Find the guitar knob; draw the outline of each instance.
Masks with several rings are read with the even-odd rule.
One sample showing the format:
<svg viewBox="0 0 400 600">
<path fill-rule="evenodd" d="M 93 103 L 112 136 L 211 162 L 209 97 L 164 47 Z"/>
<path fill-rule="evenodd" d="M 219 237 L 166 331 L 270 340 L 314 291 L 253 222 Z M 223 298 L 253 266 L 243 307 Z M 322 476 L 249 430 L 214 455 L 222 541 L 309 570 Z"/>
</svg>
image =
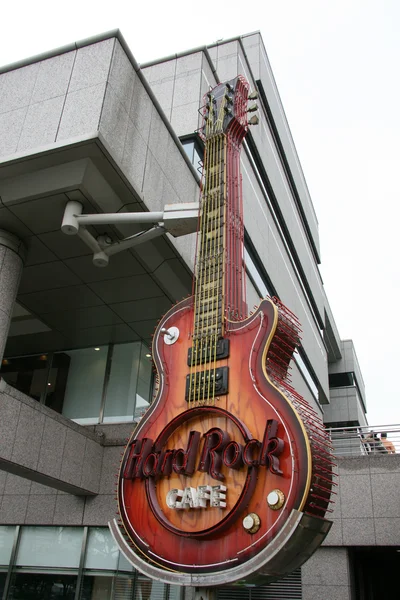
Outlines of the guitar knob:
<svg viewBox="0 0 400 600">
<path fill-rule="evenodd" d="M 243 527 L 245 531 L 251 534 L 253 534 L 257 532 L 260 528 L 261 522 L 260 517 L 255 513 L 249 513 L 243 520 Z"/>
<path fill-rule="evenodd" d="M 164 335 L 164 340 L 165 344 L 170 345 L 174 344 L 178 339 L 179 337 L 179 329 L 176 327 L 170 327 L 169 329 L 163 328 L 161 329 L 161 333 L 165 334 Z"/>
<path fill-rule="evenodd" d="M 283 505 L 285 501 L 285 497 L 284 493 L 280 490 L 279 489 L 275 489 L 268 494 L 267 499 L 268 506 L 273 510 L 279 510 Z"/>
</svg>

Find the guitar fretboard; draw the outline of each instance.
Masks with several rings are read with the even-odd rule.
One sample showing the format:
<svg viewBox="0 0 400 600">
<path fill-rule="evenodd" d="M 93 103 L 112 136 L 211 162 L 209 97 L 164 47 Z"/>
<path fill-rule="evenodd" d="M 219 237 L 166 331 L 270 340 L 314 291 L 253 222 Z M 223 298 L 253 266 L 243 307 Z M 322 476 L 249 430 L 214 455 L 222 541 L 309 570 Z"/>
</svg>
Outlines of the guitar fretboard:
<svg viewBox="0 0 400 600">
<path fill-rule="evenodd" d="M 202 193 L 199 244 L 195 290 L 195 312 L 193 338 L 194 342 L 221 337 L 224 332 L 224 319 L 223 311 L 224 307 L 225 247 L 224 243 L 226 211 L 226 142 L 224 134 L 218 134 L 206 142 L 204 170 L 204 183 Z"/>
<path fill-rule="evenodd" d="M 242 141 L 247 129 L 247 102 L 248 86 L 241 77 L 218 88 L 216 93 L 208 93 L 204 115 L 203 138 L 205 142 L 205 149 L 198 248 L 195 273 L 193 343 L 188 360 L 190 371 L 187 381 L 186 400 L 198 404 L 213 403 L 220 396 L 228 393 L 228 367 L 218 366 L 218 361 L 229 356 L 229 322 L 243 319 L 246 315 L 243 252 L 243 228 L 240 165 L 240 150 Z"/>
</svg>

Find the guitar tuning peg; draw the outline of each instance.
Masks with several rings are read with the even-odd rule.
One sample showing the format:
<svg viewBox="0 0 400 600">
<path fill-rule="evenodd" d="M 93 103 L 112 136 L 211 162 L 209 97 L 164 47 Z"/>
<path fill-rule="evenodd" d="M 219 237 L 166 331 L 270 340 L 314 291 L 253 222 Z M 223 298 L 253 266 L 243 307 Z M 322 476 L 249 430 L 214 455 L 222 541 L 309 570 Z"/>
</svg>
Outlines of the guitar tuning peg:
<svg viewBox="0 0 400 600">
<path fill-rule="evenodd" d="M 256 112 L 254 111 L 258 110 L 258 106 L 257 103 L 254 103 L 252 104 L 248 107 L 247 112 Z"/>
<path fill-rule="evenodd" d="M 249 125 L 257 125 L 259 123 L 259 119 L 258 115 L 253 115 L 248 122 Z"/>
<path fill-rule="evenodd" d="M 251 92 L 248 97 L 249 100 L 256 100 L 258 97 L 258 93 L 255 89 L 255 91 Z"/>
</svg>

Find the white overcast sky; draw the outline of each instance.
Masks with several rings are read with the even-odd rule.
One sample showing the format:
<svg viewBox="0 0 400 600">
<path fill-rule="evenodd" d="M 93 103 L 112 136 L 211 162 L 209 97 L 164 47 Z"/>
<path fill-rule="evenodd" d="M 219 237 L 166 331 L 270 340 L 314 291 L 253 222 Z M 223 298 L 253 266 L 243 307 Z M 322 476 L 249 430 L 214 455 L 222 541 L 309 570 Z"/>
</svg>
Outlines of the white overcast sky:
<svg viewBox="0 0 400 600">
<path fill-rule="evenodd" d="M 398 246 L 400 238 L 399 219 L 400 67 L 400 0 L 268 0 L 208 2 L 150 0 L 146 2 L 113 0 L 55 2 L 24 0 L 4 3 L 1 10 L 0 64 L 4 65 L 109 30 L 119 27 L 138 63 L 259 29 L 264 40 L 319 221 L 322 256 L 321 271 L 341 339 L 353 338 L 367 389 L 368 420 L 371 425 L 400 424 L 400 392 L 397 388 L 400 331 Z"/>
</svg>

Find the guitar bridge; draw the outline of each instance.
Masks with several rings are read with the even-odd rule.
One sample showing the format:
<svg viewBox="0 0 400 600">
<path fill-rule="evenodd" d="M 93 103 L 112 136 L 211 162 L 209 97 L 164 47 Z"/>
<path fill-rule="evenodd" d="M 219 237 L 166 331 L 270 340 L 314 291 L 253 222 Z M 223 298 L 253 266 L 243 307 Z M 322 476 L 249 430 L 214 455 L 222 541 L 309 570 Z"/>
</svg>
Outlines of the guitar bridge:
<svg viewBox="0 0 400 600">
<path fill-rule="evenodd" d="M 225 366 L 219 368 L 193 373 L 186 376 L 186 383 L 185 398 L 187 402 L 214 398 L 217 396 L 228 394 L 228 377 L 229 367 Z"/>
<path fill-rule="evenodd" d="M 221 338 L 215 343 L 200 343 L 196 346 L 189 348 L 188 352 L 187 365 L 192 366 L 203 364 L 229 357 L 229 346 L 230 340 L 225 338 Z"/>
</svg>

